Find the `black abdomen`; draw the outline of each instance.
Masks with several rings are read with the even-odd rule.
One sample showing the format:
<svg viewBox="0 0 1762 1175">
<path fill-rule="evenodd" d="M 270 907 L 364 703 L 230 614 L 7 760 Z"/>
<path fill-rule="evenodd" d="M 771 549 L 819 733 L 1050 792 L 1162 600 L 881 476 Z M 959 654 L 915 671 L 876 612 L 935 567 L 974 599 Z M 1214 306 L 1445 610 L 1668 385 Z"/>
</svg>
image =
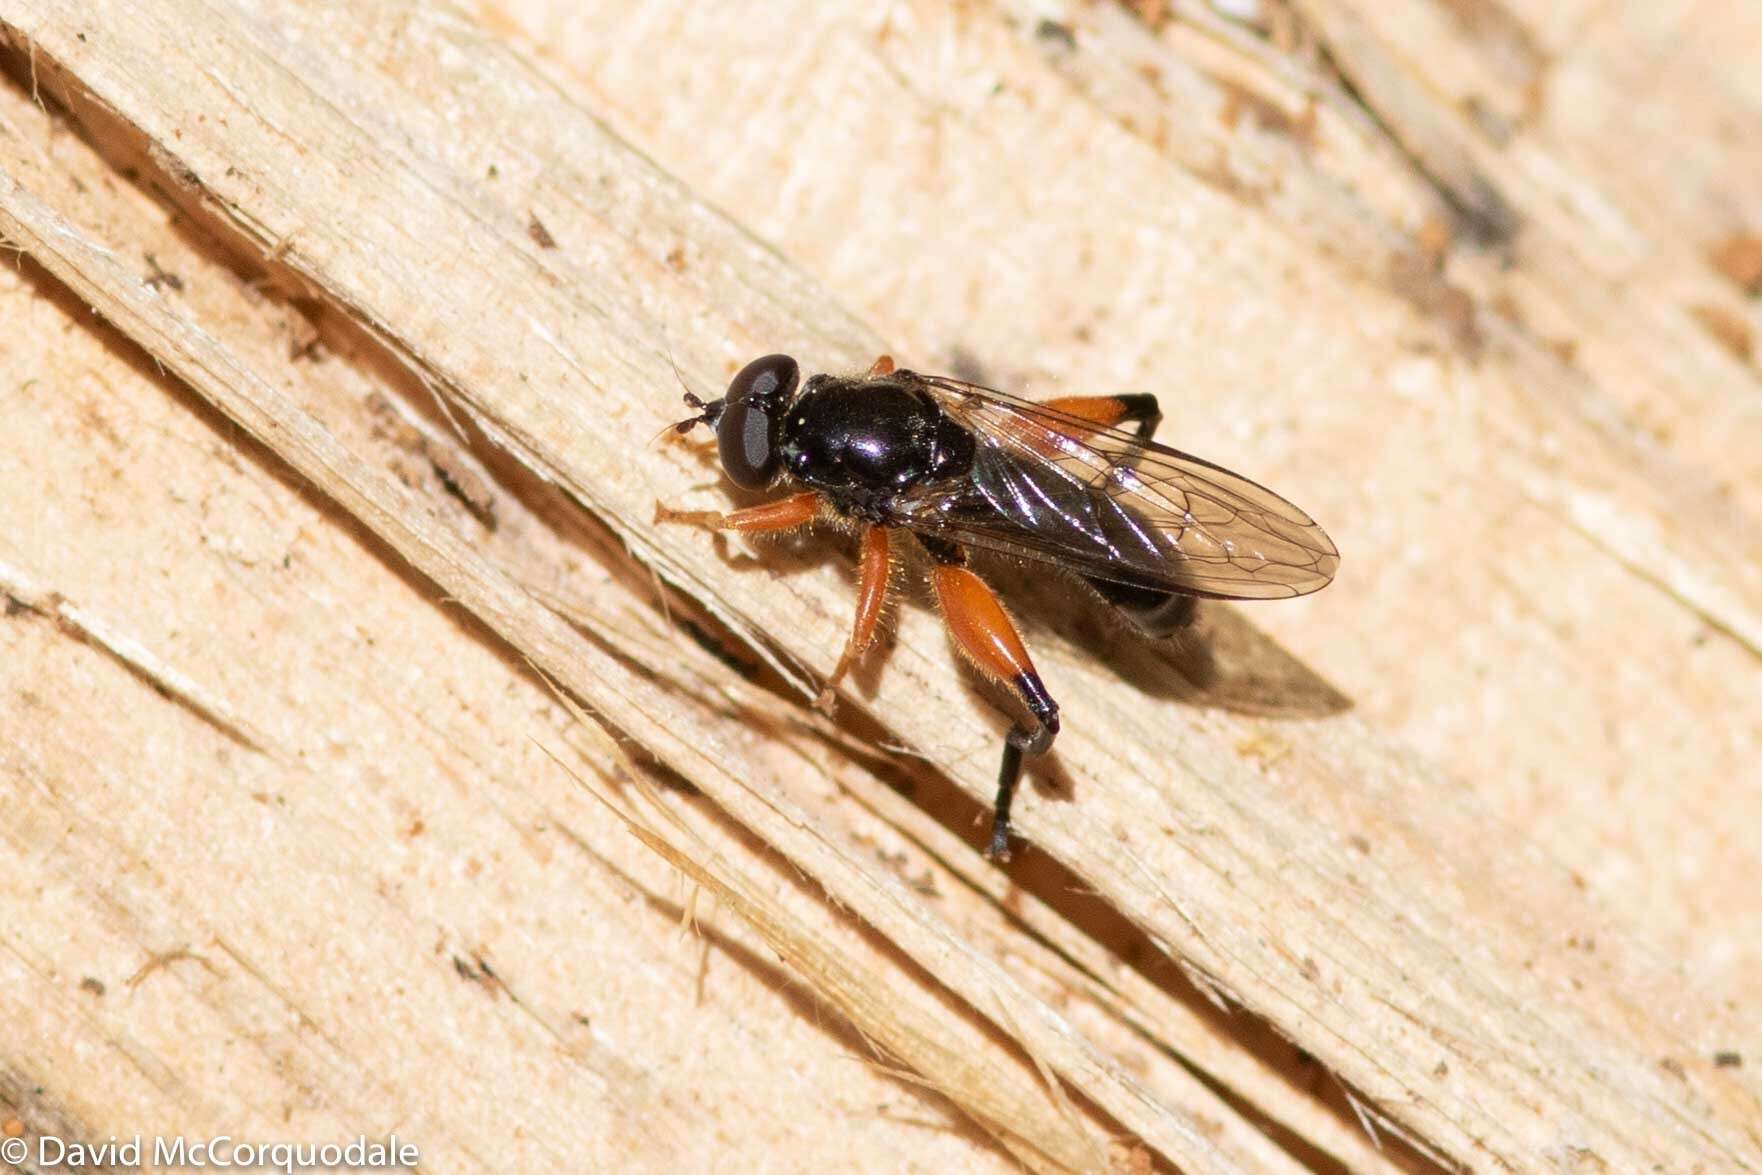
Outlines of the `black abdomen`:
<svg viewBox="0 0 1762 1175">
<path fill-rule="evenodd" d="M 1086 576 L 1085 580 L 1109 603 L 1141 631 L 1152 637 L 1165 637 L 1190 625 L 1193 621 L 1197 600 L 1193 596 L 1132 586 Z"/>
</svg>

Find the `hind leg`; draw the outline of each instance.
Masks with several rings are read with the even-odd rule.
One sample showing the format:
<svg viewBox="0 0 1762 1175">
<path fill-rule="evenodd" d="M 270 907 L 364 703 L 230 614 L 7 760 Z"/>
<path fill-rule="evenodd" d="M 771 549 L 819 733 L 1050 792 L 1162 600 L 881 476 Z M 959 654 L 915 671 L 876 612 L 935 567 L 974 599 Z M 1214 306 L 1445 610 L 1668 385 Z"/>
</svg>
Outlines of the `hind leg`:
<svg viewBox="0 0 1762 1175">
<path fill-rule="evenodd" d="M 1136 425 L 1134 431 L 1139 440 L 1149 441 L 1162 418 L 1156 396 L 1145 393 L 1109 396 L 1063 397 L 1041 402 L 1043 406 L 1080 418 L 1101 428 L 1118 428 L 1130 424 Z"/>
<path fill-rule="evenodd" d="M 1015 628 L 992 589 L 965 566 L 965 553 L 953 543 L 925 543 L 937 562 L 932 581 L 947 624 L 960 650 L 987 676 L 1010 687 L 1027 712 L 1032 724 L 1018 723 L 1007 733 L 994 804 L 994 820 L 987 856 L 1000 861 L 1009 860 L 1009 817 L 1014 792 L 1020 779 L 1024 755 L 1041 755 L 1050 748 L 1059 730 L 1058 706 L 1047 692 Z"/>
</svg>

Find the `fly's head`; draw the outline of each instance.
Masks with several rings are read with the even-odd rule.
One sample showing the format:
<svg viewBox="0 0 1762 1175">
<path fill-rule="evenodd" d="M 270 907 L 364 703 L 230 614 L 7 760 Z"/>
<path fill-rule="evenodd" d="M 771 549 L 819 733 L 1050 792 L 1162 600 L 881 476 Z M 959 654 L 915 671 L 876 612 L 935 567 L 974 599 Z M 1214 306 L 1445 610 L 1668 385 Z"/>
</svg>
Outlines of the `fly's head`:
<svg viewBox="0 0 1762 1175">
<path fill-rule="evenodd" d="M 674 429 L 682 435 L 701 423 L 716 431 L 720 459 L 728 479 L 745 488 L 762 488 L 770 484 L 783 464 L 780 446 L 784 417 L 799 382 L 799 365 L 788 355 L 772 354 L 752 361 L 736 374 L 723 398 L 706 404 L 688 392 L 684 397 L 687 405 L 700 413 L 677 424 Z"/>
</svg>

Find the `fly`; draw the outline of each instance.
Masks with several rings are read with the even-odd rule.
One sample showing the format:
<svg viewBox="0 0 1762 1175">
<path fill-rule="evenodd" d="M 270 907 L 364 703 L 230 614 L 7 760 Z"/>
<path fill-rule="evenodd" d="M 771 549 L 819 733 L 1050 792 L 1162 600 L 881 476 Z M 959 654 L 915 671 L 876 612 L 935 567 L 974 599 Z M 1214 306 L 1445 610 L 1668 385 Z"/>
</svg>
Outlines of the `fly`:
<svg viewBox="0 0 1762 1175">
<path fill-rule="evenodd" d="M 1151 440 L 1162 415 L 1154 395 L 1070 396 L 1036 403 L 962 381 L 899 369 L 884 355 L 860 378 L 815 374 L 802 383 L 796 360 L 778 353 L 757 359 L 737 373 L 723 398 L 709 403 L 685 395 L 696 415 L 674 426 L 681 435 L 702 424 L 714 431 L 725 476 L 743 488 L 791 487 L 795 493 L 733 513 L 662 511 L 662 517 L 746 533 L 782 532 L 825 520 L 854 525 L 859 533 L 859 589 L 853 631 L 826 687 L 831 690 L 873 643 L 887 592 L 897 532 L 909 531 L 931 560 L 933 589 L 956 645 L 982 674 L 1008 688 L 1022 707 L 1004 741 L 988 857 L 1008 861 L 1011 803 L 1026 757 L 1046 753 L 1059 731 L 1059 711 L 994 591 L 967 566 L 969 549 L 987 550 L 1061 569 L 1085 581 L 1147 636 L 1163 637 L 1191 622 L 1195 599 L 1268 599 L 1300 596 L 1326 586 L 1337 572 L 1338 551 L 1323 530 L 1300 509 L 1246 478 Z"/>
</svg>

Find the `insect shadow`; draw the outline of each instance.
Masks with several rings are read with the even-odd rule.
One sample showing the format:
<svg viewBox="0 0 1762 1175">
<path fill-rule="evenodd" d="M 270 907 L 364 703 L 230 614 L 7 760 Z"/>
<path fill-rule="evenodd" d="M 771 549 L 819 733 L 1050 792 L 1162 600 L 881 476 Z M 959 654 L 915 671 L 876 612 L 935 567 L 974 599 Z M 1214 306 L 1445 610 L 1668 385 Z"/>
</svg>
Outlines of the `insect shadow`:
<svg viewBox="0 0 1762 1175">
<path fill-rule="evenodd" d="M 1086 586 L 1069 576 L 1045 576 L 1009 559 L 988 560 L 983 571 L 999 588 L 1026 629 L 1055 634 L 1143 694 L 1204 708 L 1269 718 L 1300 720 L 1327 717 L 1351 709 L 1351 699 L 1255 627 L 1240 604 L 1196 599 L 1192 623 L 1166 637 L 1149 637 Z"/>
<path fill-rule="evenodd" d="M 1196 600 L 1192 623 L 1168 636 L 1148 637 L 1090 588 L 1068 575 L 1050 575 L 1008 558 L 980 554 L 974 564 L 1007 600 L 1026 637 L 1045 648 L 1048 636 L 1058 638 L 1142 694 L 1191 706 L 1278 720 L 1312 720 L 1342 713 L 1352 708 L 1352 700 L 1255 627 L 1237 606 L 1222 601 Z M 1058 747 L 1024 765 L 1024 779 L 1039 794 L 1063 802 L 1077 798 L 1077 779 L 1065 768 Z M 973 673 L 971 686 L 998 706 L 1008 701 Z M 906 598 L 922 603 L 925 593 L 908 590 Z M 1088 720 L 1095 725 L 1104 717 L 1095 713 Z"/>
</svg>

